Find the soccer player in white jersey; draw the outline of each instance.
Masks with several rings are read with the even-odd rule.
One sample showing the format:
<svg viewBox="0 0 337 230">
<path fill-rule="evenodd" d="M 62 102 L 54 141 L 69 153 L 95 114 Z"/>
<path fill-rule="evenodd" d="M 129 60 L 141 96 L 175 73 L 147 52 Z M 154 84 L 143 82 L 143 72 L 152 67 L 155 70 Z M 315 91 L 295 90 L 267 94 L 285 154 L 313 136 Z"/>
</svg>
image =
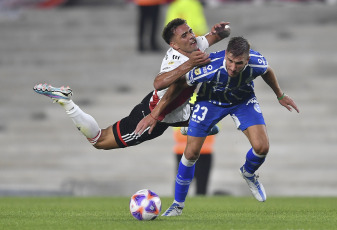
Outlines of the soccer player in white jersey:
<svg viewBox="0 0 337 230">
<path fill-rule="evenodd" d="M 240 169 L 240 173 L 247 183 L 252 193 L 257 200 L 262 202 L 266 200 L 266 194 L 263 185 L 259 182 L 256 173 L 257 169 L 262 165 L 269 150 L 269 141 L 263 116 L 258 102 L 254 92 L 254 85 L 253 81 L 256 77 L 261 76 L 274 92 L 280 104 L 285 107 L 291 112 L 293 107 L 298 113 L 299 110 L 294 102 L 288 95 L 284 94 L 279 85 L 276 76 L 266 60 L 261 54 L 250 49 L 250 45 L 246 39 L 242 37 L 233 37 L 229 42 L 226 50 L 210 54 L 211 62 L 201 67 L 196 67 L 180 79 L 181 88 L 189 87 L 198 84 L 202 84 L 198 92 L 198 96 L 191 116 L 187 133 L 187 144 L 179 166 L 175 187 L 175 199 L 172 205 L 164 212 L 163 216 L 176 216 L 181 215 L 190 184 L 193 178 L 195 164 L 200 154 L 200 150 L 206 137 L 208 132 L 212 126 L 228 115 L 231 115 L 238 129 L 242 131 L 247 137 L 252 147 L 246 154 L 246 160 L 244 164 Z M 166 107 L 159 105 L 167 103 L 175 97 L 174 91 L 166 94 L 156 108 L 149 114 L 154 118 Z M 151 126 L 155 126 L 155 122 L 149 122 L 148 117 L 141 121 L 136 130 L 136 134 L 146 127 Z"/>
<path fill-rule="evenodd" d="M 194 67 L 208 63 L 210 60 L 208 56 L 204 51 L 210 46 L 229 36 L 231 29 L 225 26 L 229 24 L 228 22 L 221 22 L 214 25 L 208 34 L 196 38 L 192 30 L 183 19 L 174 19 L 163 29 L 163 37 L 167 43 L 171 46 L 162 62 L 161 70 L 156 79 L 157 90 L 151 92 L 137 105 L 133 109 L 130 114 L 106 129 L 101 129 L 94 118 L 80 109 L 72 100 L 72 90 L 68 87 L 56 88 L 47 84 L 38 84 L 34 87 L 34 91 L 38 93 L 49 97 L 63 106 L 69 116 L 73 121 L 78 129 L 88 140 L 96 149 L 110 149 L 123 148 L 136 145 L 159 136 L 170 126 L 181 126 L 186 125 L 189 119 L 190 112 L 190 108 L 188 104 L 189 98 L 193 92 L 192 88 L 188 89 L 176 99 L 176 102 L 155 119 L 161 121 L 151 134 L 145 132 L 137 137 L 134 132 L 139 121 L 145 116 L 149 114 L 159 101 L 166 91 L 162 86 L 173 83 L 171 79 L 179 77 L 185 74 Z"/>
</svg>

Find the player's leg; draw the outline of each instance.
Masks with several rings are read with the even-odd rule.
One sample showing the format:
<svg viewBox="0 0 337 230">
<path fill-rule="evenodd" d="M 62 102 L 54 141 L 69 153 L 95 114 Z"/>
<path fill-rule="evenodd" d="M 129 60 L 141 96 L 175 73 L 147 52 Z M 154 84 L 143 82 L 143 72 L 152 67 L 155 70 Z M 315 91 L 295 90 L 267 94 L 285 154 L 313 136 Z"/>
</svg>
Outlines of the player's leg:
<svg viewBox="0 0 337 230">
<path fill-rule="evenodd" d="M 108 149 L 123 148 L 140 144 L 141 143 L 155 138 L 163 134 L 165 130 L 169 127 L 168 124 L 163 123 L 159 121 L 154 129 L 150 135 L 146 132 L 139 136 L 135 135 L 134 131 L 137 125 L 141 119 L 145 116 L 150 113 L 149 105 L 149 101 L 153 93 L 151 92 L 145 96 L 143 100 L 132 109 L 129 115 L 116 122 L 115 124 L 105 129 L 102 129 L 101 135 L 97 142 L 94 146 L 99 149 Z"/>
<path fill-rule="evenodd" d="M 217 106 L 205 101 L 197 102 L 193 110 L 189 125 L 186 148 L 180 162 L 176 179 L 175 188 L 175 199 L 172 205 L 164 212 L 163 216 L 178 216 L 182 214 L 182 210 L 184 207 L 184 202 L 186 198 L 190 184 L 194 176 L 195 164 L 198 159 L 200 154 L 200 150 L 211 128 L 221 120 L 225 116 L 229 113 L 226 109 Z"/>
<path fill-rule="evenodd" d="M 214 153 L 201 153 L 197 162 L 196 161 L 195 172 L 194 180 L 196 183 L 196 195 L 206 195 L 209 176 L 212 162 L 212 154 Z M 181 160 L 183 154 L 175 152 L 176 170 L 178 170 L 179 164 Z"/>
<path fill-rule="evenodd" d="M 141 135 L 137 135 L 135 132 L 136 127 L 141 120 L 151 112 L 149 106 L 149 101 L 152 96 L 153 92 L 150 92 L 139 104 L 134 107 L 128 116 L 122 119 L 114 124 L 112 130 L 116 141 L 118 145 L 122 148 L 137 145 L 145 141 L 151 140 L 157 137 L 162 135 L 169 126 L 170 125 L 159 121 L 150 134 L 145 130 Z"/>
<path fill-rule="evenodd" d="M 240 173 L 247 183 L 251 191 L 255 198 L 259 201 L 266 201 L 266 194 L 263 185 L 259 182 L 258 177 L 255 173 L 265 160 L 265 158 L 269 150 L 269 142 L 265 124 L 263 116 L 258 103 L 255 97 L 251 99 L 240 105 L 236 106 L 235 111 L 231 114 L 233 119 L 237 125 L 238 129 L 241 129 L 251 143 L 252 147 L 246 154 L 246 160 L 244 164 L 240 169 Z"/>
<path fill-rule="evenodd" d="M 258 177 L 255 173 L 264 162 L 267 154 L 269 150 L 269 143 L 265 125 L 255 125 L 247 128 L 244 132 L 253 147 L 247 152 L 246 156 L 246 160 L 244 164 L 240 169 L 241 174 L 246 181 L 249 187 L 255 198 L 259 201 L 265 201 L 267 197 L 264 187 L 260 181 L 259 183 Z"/>
<path fill-rule="evenodd" d="M 182 209 L 184 208 L 184 204 L 189 188 L 194 176 L 195 164 L 198 159 L 202 145 L 206 137 L 199 137 L 187 136 L 187 145 L 178 167 L 178 172 L 176 177 L 175 186 L 175 199 L 173 203 L 161 216 L 178 216 L 182 214 Z"/>
<path fill-rule="evenodd" d="M 150 136 L 146 131 L 137 139 L 136 135 L 133 133 L 139 121 L 150 112 L 148 105 L 149 99 L 152 94 L 152 92 L 147 95 L 140 104 L 136 105 L 129 115 L 114 124 L 105 129 L 100 129 L 95 119 L 90 115 L 84 112 L 71 100 L 72 94 L 72 90 L 68 87 L 57 88 L 46 84 L 39 84 L 34 87 L 34 91 L 38 93 L 49 97 L 59 104 L 63 107 L 78 129 L 88 140 L 95 148 L 108 150 L 109 149 L 122 148 L 139 144 L 145 141 L 150 140 L 159 136 L 168 128 L 168 125 L 163 123 L 159 123 Z"/>
<path fill-rule="evenodd" d="M 187 136 L 187 142 L 185 150 L 181 160 L 179 164 L 177 178 L 176 176 L 175 195 L 175 199 L 176 201 L 181 203 L 185 201 L 189 189 L 190 183 L 191 183 L 194 176 L 195 168 L 195 164 L 197 161 L 200 155 L 200 150 L 204 142 L 206 137 L 199 137 Z"/>
<path fill-rule="evenodd" d="M 34 87 L 34 91 L 40 94 L 44 95 L 53 99 L 53 101 L 61 105 L 65 110 L 68 115 L 72 120 L 77 128 L 87 139 L 95 148 L 100 149 L 109 149 L 120 148 L 116 141 L 111 126 L 105 129 L 100 129 L 95 119 L 90 115 L 81 110 L 71 99 L 73 92 L 69 87 L 65 87 L 57 88 L 50 85 L 44 84 L 39 84 Z"/>
<path fill-rule="evenodd" d="M 265 125 L 255 125 L 249 127 L 245 130 L 243 131 L 245 135 L 246 135 L 252 146 L 252 148 L 247 152 L 246 157 L 246 161 L 243 167 L 244 170 L 248 173 L 252 175 L 255 173 L 264 162 L 267 154 L 269 150 L 269 142 L 267 133 Z"/>
<path fill-rule="evenodd" d="M 254 125 L 249 127 L 245 130 L 243 132 L 247 137 L 252 147 L 252 149 L 255 155 L 257 155 L 261 157 L 266 157 L 269 151 L 269 138 L 268 138 L 266 126 L 263 124 L 259 124 L 261 125 Z M 255 172 L 258 169 L 256 168 Z"/>
<path fill-rule="evenodd" d="M 112 126 L 110 126 L 105 129 L 101 129 L 101 133 L 100 137 L 97 141 L 93 146 L 98 149 L 102 149 L 107 150 L 120 148 L 121 147 L 117 144 L 116 139 L 113 132 Z"/>
<path fill-rule="evenodd" d="M 211 167 L 212 159 L 212 153 L 207 153 L 209 154 L 200 154 L 198 161 L 196 163 L 195 172 L 196 192 L 197 195 L 206 195 L 207 193 L 207 188 L 210 171 Z"/>
<path fill-rule="evenodd" d="M 151 97 L 152 91 L 143 99 L 141 103 L 137 104 L 131 111 L 129 115 L 125 117 L 118 121 L 113 125 L 101 130 L 101 134 L 97 141 L 94 145 L 97 149 L 105 149 L 105 150 L 128 147 L 140 144 L 144 142 L 155 138 L 163 134 L 165 130 L 170 126 L 165 123 L 159 122 L 153 130 L 151 134 L 148 134 L 148 132 L 144 132 L 141 136 L 137 136 L 134 131 L 139 121 L 145 116 L 150 113 L 149 105 L 149 101 Z"/>
<path fill-rule="evenodd" d="M 87 138 L 90 143 L 94 145 L 101 136 L 101 130 L 98 125 L 95 119 L 90 115 L 84 112 L 73 102 L 71 98 L 73 93 L 69 87 L 63 87 L 57 88 L 50 85 L 44 84 L 39 84 L 34 86 L 34 90 L 35 92 L 46 96 L 52 98 L 54 102 L 56 102 L 62 106 L 65 110 L 68 115 L 72 120 L 79 131 Z"/>
</svg>

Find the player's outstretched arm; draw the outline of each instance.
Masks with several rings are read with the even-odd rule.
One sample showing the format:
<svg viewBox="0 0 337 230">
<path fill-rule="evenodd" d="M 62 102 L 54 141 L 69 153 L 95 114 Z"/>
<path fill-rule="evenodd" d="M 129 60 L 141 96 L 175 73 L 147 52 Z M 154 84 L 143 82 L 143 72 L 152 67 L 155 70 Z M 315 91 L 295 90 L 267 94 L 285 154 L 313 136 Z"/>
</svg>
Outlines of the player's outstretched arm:
<svg viewBox="0 0 337 230">
<path fill-rule="evenodd" d="M 294 100 L 284 93 L 282 91 L 280 87 L 275 74 L 272 68 L 268 67 L 267 71 L 262 76 L 263 80 L 270 86 L 276 95 L 279 101 L 279 103 L 290 111 L 292 111 L 292 109 L 295 109 L 299 114 L 299 110 L 296 104 L 294 101 L 292 101 Z"/>
<path fill-rule="evenodd" d="M 148 133 L 151 134 L 158 121 L 159 116 L 165 109 L 181 92 L 183 90 L 187 87 L 189 87 L 186 83 L 186 81 L 184 77 L 183 77 L 179 79 L 182 79 L 176 83 L 171 85 L 166 92 L 163 97 L 153 110 L 152 110 L 150 114 L 143 118 L 138 124 L 135 130 L 135 134 L 139 136 L 145 131 L 149 128 L 149 129 Z"/>
<path fill-rule="evenodd" d="M 164 89 L 168 87 L 179 79 L 180 77 L 184 75 L 195 67 L 195 66 L 199 66 L 207 64 L 210 62 L 209 54 L 206 53 L 201 51 L 195 51 L 188 55 L 189 58 L 190 59 L 175 69 L 167 72 L 159 73 L 155 79 L 154 82 L 154 87 L 156 90 L 160 90 Z"/>
<path fill-rule="evenodd" d="M 229 24 L 231 24 L 228 22 L 222 22 L 215 24 L 211 29 L 211 31 L 207 34 L 205 36 L 208 41 L 209 45 L 210 46 L 211 46 L 216 43 L 229 36 L 231 31 Z"/>
</svg>

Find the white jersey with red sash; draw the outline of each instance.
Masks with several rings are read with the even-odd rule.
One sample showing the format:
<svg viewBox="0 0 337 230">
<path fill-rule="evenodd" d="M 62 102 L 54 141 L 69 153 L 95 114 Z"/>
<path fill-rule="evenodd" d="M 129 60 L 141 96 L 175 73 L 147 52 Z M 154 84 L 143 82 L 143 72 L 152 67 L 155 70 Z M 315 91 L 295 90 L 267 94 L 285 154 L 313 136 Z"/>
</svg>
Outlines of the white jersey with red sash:
<svg viewBox="0 0 337 230">
<path fill-rule="evenodd" d="M 190 110 L 189 99 L 193 93 L 196 87 L 192 86 L 192 87 L 188 88 L 181 92 L 181 93 L 163 112 L 158 118 L 160 121 L 168 123 L 174 123 L 186 121 L 190 118 Z M 172 70 L 176 68 L 188 60 L 189 58 L 182 54 L 172 48 L 170 48 L 167 52 L 162 62 L 160 72 L 167 72 Z M 159 102 L 164 95 L 168 88 L 161 90 L 155 90 L 150 100 L 150 110 L 152 111 Z M 201 36 L 196 38 L 199 50 L 204 51 L 210 46 L 205 36 Z"/>
</svg>

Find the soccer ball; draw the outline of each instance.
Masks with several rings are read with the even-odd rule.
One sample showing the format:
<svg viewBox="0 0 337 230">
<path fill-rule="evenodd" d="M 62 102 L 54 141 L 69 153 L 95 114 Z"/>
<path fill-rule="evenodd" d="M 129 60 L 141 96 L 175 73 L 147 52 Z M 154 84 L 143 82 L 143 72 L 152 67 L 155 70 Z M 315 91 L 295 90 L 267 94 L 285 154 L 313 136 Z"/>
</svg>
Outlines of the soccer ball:
<svg viewBox="0 0 337 230">
<path fill-rule="evenodd" d="M 133 217 L 139 220 L 154 220 L 159 214 L 161 210 L 161 201 L 158 195 L 150 190 L 148 189 L 144 189 L 137 192 L 131 197 L 130 202 L 130 211 Z"/>
</svg>

